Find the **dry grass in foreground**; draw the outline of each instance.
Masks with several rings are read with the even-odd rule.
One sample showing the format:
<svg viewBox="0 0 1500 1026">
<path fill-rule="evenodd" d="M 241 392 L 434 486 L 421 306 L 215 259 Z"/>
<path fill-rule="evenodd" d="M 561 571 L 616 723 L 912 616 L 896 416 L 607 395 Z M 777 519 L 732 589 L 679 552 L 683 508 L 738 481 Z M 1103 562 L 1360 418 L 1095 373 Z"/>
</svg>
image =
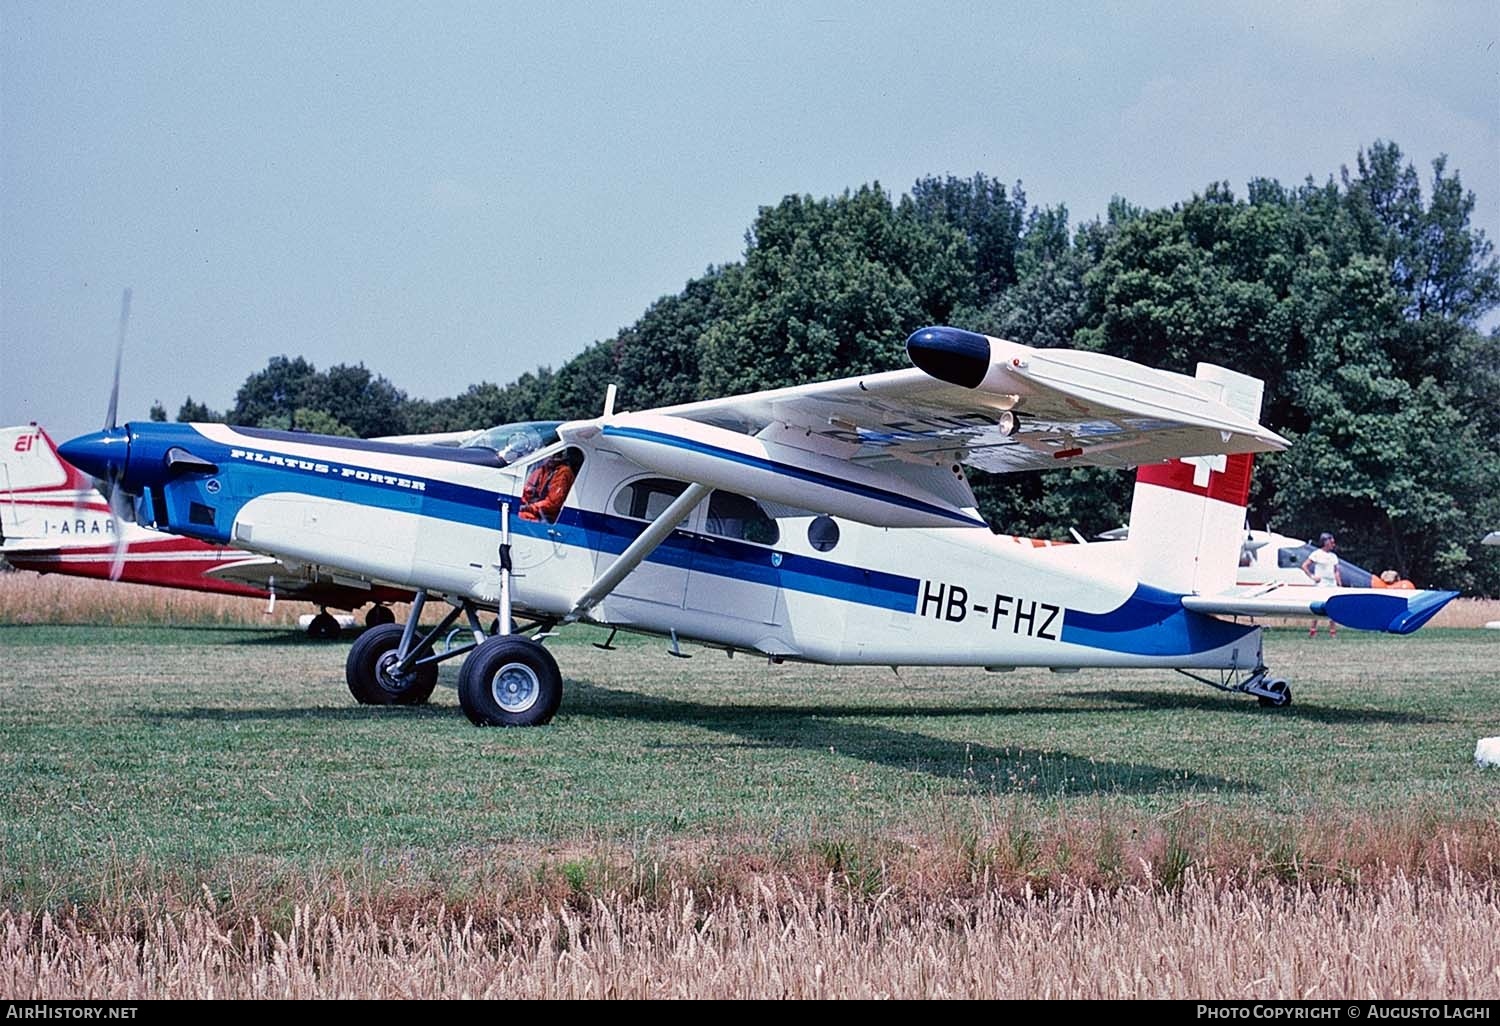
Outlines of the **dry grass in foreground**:
<svg viewBox="0 0 1500 1026">
<path fill-rule="evenodd" d="M 1129 886 L 1111 893 L 1088 889 L 917 903 L 851 896 L 833 882 L 811 889 L 774 877 L 759 878 L 753 890 L 715 899 L 676 887 L 656 901 L 607 893 L 519 913 L 478 906 L 455 911 L 438 901 L 388 918 L 332 902 L 322 911 L 299 905 L 281 930 L 216 912 L 212 902 L 143 919 L 129 911 L 89 916 L 0 912 L 0 991 L 12 999 L 512 997 L 785 997 L 1492 998 L 1500 995 L 1500 913 L 1494 887 L 1455 874 L 1446 881 L 1416 881 L 1398 873 L 1373 888 L 1234 887 L 1191 876 L 1179 890 Z"/>
</svg>

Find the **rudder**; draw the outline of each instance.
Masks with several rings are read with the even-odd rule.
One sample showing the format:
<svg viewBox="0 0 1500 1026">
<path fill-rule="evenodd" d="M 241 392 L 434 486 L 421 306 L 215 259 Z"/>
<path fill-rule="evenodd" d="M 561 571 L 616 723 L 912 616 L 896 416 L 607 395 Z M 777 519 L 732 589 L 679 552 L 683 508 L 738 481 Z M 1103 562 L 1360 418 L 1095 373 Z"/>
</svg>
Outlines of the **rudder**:
<svg viewBox="0 0 1500 1026">
<path fill-rule="evenodd" d="M 1253 463 L 1252 454 L 1189 457 L 1139 467 L 1129 522 L 1129 538 L 1139 580 L 1148 585 L 1184 594 L 1217 594 L 1234 586 L 1241 549 Z M 1199 363 L 1195 379 L 1220 388 L 1223 403 L 1258 421 L 1264 388 L 1263 381 L 1211 364 Z"/>
</svg>

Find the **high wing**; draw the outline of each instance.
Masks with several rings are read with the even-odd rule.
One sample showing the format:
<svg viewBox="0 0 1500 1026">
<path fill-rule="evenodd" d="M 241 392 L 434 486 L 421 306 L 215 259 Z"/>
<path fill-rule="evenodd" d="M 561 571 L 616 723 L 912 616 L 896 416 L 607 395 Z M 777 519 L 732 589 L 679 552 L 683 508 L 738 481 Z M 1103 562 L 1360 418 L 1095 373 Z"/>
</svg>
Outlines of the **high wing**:
<svg viewBox="0 0 1500 1026">
<path fill-rule="evenodd" d="M 1370 589 L 1275 585 L 1269 588 L 1241 588 L 1215 595 L 1189 595 L 1182 598 L 1182 605 L 1191 611 L 1209 614 L 1243 616 L 1323 616 L 1350 628 L 1402 634 L 1413 633 L 1459 593 L 1454 591 Z"/>
<path fill-rule="evenodd" d="M 1281 450 L 1288 442 L 1235 409 L 1230 393 L 1244 377 L 1219 368 L 1200 366 L 1198 378 L 1159 370 L 1100 353 L 1031 347 L 941 326 L 916 332 L 906 343 L 915 368 L 735 396 L 563 425 L 559 433 L 572 444 L 606 444 L 648 468 L 808 510 L 844 516 L 878 526 L 982 526 L 960 464 L 999 473 L 1082 465 L 1123 468 L 1175 458 Z"/>
<path fill-rule="evenodd" d="M 1284 449 L 1288 441 L 1226 405 L 1218 385 L 1099 353 L 1062 349 L 1039 349 L 946 327 L 917 331 L 907 342 L 916 368 L 698 402 L 650 411 L 748 434 L 773 434 L 780 443 L 866 463 L 890 461 L 959 462 L 994 473 L 1073 466 L 1128 467 L 1175 458 Z M 938 358 L 957 336 L 983 364 L 964 380 L 960 369 Z"/>
</svg>

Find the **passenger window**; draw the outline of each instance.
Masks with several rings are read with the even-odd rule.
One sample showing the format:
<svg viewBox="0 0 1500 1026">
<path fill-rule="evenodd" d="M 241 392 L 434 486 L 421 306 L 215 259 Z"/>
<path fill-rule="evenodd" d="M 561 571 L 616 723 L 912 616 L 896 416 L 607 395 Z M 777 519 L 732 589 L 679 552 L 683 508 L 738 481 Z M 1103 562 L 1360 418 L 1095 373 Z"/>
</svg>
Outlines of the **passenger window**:
<svg viewBox="0 0 1500 1026">
<path fill-rule="evenodd" d="M 688 486 L 683 482 L 662 478 L 649 478 L 632 482 L 617 493 L 613 504 L 615 512 L 620 515 L 640 520 L 655 520 Z"/>
<path fill-rule="evenodd" d="M 824 552 L 832 550 L 838 543 L 840 536 L 840 531 L 836 522 L 830 516 L 822 515 L 811 521 L 808 528 L 808 539 L 811 546 L 817 551 Z"/>
<path fill-rule="evenodd" d="M 777 523 L 752 499 L 733 493 L 714 491 L 710 498 L 707 521 L 705 527 L 707 533 L 722 537 L 742 540 L 763 545 L 775 545 L 779 539 L 779 529 Z"/>
</svg>

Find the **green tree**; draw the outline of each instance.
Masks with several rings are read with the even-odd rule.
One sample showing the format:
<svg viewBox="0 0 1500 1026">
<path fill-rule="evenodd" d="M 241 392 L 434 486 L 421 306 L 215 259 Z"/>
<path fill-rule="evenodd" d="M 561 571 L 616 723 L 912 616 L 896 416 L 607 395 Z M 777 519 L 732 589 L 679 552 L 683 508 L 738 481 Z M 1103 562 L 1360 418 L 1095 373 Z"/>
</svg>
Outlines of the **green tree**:
<svg viewBox="0 0 1500 1026">
<path fill-rule="evenodd" d="M 218 411 L 212 410 L 206 404 L 193 400 L 189 395 L 179 409 L 175 420 L 180 423 L 222 423 L 226 421 L 224 415 Z"/>
<path fill-rule="evenodd" d="M 349 437 L 360 437 L 356 431 L 341 422 L 324 410 L 304 407 L 297 409 L 289 420 L 292 427 L 296 430 L 322 435 Z"/>
<path fill-rule="evenodd" d="M 408 431 L 404 408 L 406 395 L 384 377 L 375 375 L 361 364 L 352 366 L 340 364 L 308 379 L 302 391 L 296 409 L 318 410 L 360 437 L 402 434 Z M 305 427 L 299 415 L 295 418 L 299 427 Z"/>
<path fill-rule="evenodd" d="M 251 374 L 237 391 L 235 405 L 229 412 L 229 421 L 234 424 L 257 425 L 271 417 L 283 417 L 290 423 L 291 416 L 298 407 L 312 405 L 305 400 L 313 387 L 317 374 L 315 367 L 302 357 L 290 358 L 283 355 L 270 358 L 264 370 Z"/>
<path fill-rule="evenodd" d="M 971 249 L 961 233 L 949 226 L 920 221 L 912 212 L 897 213 L 884 191 L 877 184 L 828 200 L 791 196 L 775 207 L 762 208 L 748 237 L 744 269 L 721 278 L 723 314 L 704 334 L 700 355 L 701 389 L 710 394 L 723 394 L 895 368 L 903 362 L 899 341 L 916 328 L 947 313 L 966 292 Z"/>
</svg>

